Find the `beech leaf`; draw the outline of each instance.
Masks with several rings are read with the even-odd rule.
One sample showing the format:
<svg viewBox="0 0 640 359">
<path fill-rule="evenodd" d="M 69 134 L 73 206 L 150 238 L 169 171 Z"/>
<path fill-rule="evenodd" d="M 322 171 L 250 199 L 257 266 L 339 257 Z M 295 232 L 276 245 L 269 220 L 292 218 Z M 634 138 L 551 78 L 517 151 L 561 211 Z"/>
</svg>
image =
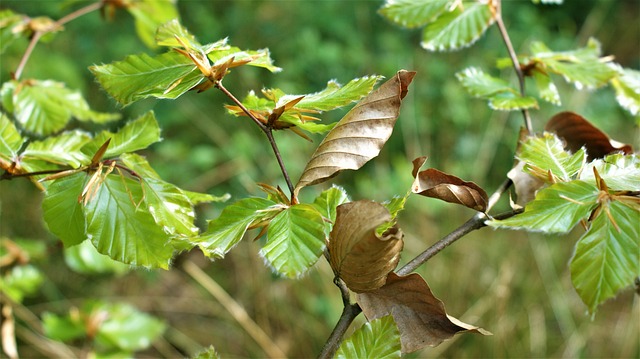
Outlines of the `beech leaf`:
<svg viewBox="0 0 640 359">
<path fill-rule="evenodd" d="M 135 26 L 138 36 L 149 48 L 153 48 L 157 47 L 155 37 L 158 27 L 166 22 L 179 16 L 176 4 L 176 0 L 143 0 L 129 3 L 125 6 L 126 10 L 135 18 Z"/>
<path fill-rule="evenodd" d="M 426 157 L 419 157 L 413 161 L 413 175 L 415 179 L 412 188 L 412 192 L 421 195 L 442 200 L 451 203 L 459 204 L 478 211 L 482 212 L 486 210 L 488 199 L 486 192 L 474 183 L 461 180 L 460 178 L 453 176 L 432 168 L 418 172 L 420 168 L 426 160 Z"/>
<path fill-rule="evenodd" d="M 398 117 L 401 103 L 416 72 L 401 70 L 391 79 L 369 94 L 345 115 L 327 135 L 320 144 L 307 164 L 295 189 L 295 195 L 303 187 L 323 182 L 334 176 L 339 172 L 346 169 L 358 169 L 370 160 L 378 155 L 382 147 L 390 137 Z"/>
<path fill-rule="evenodd" d="M 611 80 L 611 83 L 615 90 L 616 94 L 616 99 L 620 105 L 628 111 L 634 116 L 638 116 L 640 113 L 640 71 L 626 68 L 620 69 L 621 75 Z"/>
<path fill-rule="evenodd" d="M 392 316 L 389 315 L 366 323 L 354 332 L 350 337 L 343 341 L 336 353 L 335 358 L 341 359 L 364 358 L 389 359 L 396 358 L 401 358 L 400 334 Z"/>
<path fill-rule="evenodd" d="M 435 347 L 445 340 L 460 332 L 469 332 L 490 335 L 486 330 L 463 323 L 456 319 L 448 316 L 443 303 L 433 295 L 428 285 L 420 275 L 416 273 L 405 276 L 399 276 L 394 273 L 390 273 L 384 286 L 374 291 L 357 294 L 357 300 L 368 320 L 373 320 L 391 314 L 399 329 L 402 348 L 402 353 L 410 353 L 428 346 Z"/>
<path fill-rule="evenodd" d="M 596 182 L 593 168 L 595 168 L 610 190 L 619 191 L 640 191 L 640 158 L 636 155 L 630 155 L 614 154 L 606 156 L 604 159 L 598 159 L 588 164 L 583 171 L 581 171 L 579 179 L 595 184 Z"/>
<path fill-rule="evenodd" d="M 564 145 L 560 139 L 554 134 L 546 132 L 539 137 L 531 136 L 520 142 L 520 150 L 515 156 L 520 160 L 526 162 L 525 171 L 544 181 L 552 183 L 562 181 L 569 181 L 577 174 L 584 165 L 586 161 L 586 154 L 582 148 L 572 154 L 564 150 Z"/>
<path fill-rule="evenodd" d="M 67 247 L 79 244 L 87 239 L 85 217 L 83 211 L 83 207 L 78 200 L 78 195 L 81 194 L 89 178 L 84 172 L 54 180 L 49 186 L 48 185 L 42 205 L 44 219 L 47 224 L 49 230 L 59 238 Z"/>
<path fill-rule="evenodd" d="M 396 226 L 392 227 L 382 235 L 377 235 L 376 230 L 379 226 L 389 222 L 392 218 L 388 210 L 381 204 L 371 201 L 362 200 L 343 204 L 338 206 L 335 224 L 331 233 L 328 248 L 330 256 L 330 263 L 334 273 L 344 281 L 348 288 L 355 292 L 364 292 L 374 290 L 384 285 L 387 275 L 397 266 L 403 246 L 402 233 Z"/>
<path fill-rule="evenodd" d="M 631 145 L 620 143 L 610 139 L 607 135 L 581 116 L 575 113 L 566 111 L 556 114 L 548 121 L 545 127 L 546 131 L 553 132 L 564 141 L 568 150 L 574 153 L 584 147 L 586 148 L 589 162 L 597 158 L 603 158 L 608 154 L 618 151 L 627 154 L 634 153 Z"/>
<path fill-rule="evenodd" d="M 384 5 L 378 12 L 391 21 L 403 27 L 412 28 L 423 26 L 433 21 L 450 7 L 454 0 L 387 0 Z"/>
<path fill-rule="evenodd" d="M 0 112 L 0 157 L 4 158 L 10 161 L 14 160 L 26 139 L 22 137 L 15 126 L 4 113 Z"/>
<path fill-rule="evenodd" d="M 452 11 L 446 12 L 440 16 L 433 22 L 426 26 L 423 32 L 421 46 L 427 50 L 432 51 L 444 51 L 457 50 L 471 45 L 477 41 L 482 35 L 495 21 L 494 13 L 495 9 L 492 10 L 493 2 L 474 2 L 470 4 L 466 3 L 463 8 L 461 1 Z"/>
</svg>

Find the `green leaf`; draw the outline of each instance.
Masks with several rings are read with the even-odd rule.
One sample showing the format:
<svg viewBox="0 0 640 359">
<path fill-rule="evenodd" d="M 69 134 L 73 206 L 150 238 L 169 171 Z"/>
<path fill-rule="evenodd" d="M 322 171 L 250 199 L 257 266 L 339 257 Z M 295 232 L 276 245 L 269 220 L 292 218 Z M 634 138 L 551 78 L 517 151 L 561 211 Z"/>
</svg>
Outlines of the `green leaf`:
<svg viewBox="0 0 640 359">
<path fill-rule="evenodd" d="M 18 152 L 26 140 L 26 139 L 21 136 L 17 129 L 7 116 L 2 112 L 0 112 L 0 158 L 4 158 L 12 162 L 17 156 Z"/>
<path fill-rule="evenodd" d="M 84 210 L 87 226 L 87 235 L 99 252 L 108 256 L 115 260 L 132 265 L 167 269 L 173 254 L 173 247 L 169 245 L 169 235 L 165 233 L 161 227 L 156 224 L 154 218 L 143 204 L 145 194 L 138 180 L 129 177 L 122 174 L 108 175 L 100 186 L 94 198 L 89 201 Z"/>
<path fill-rule="evenodd" d="M 38 135 L 49 135 L 63 129 L 72 117 L 82 121 L 90 121 L 100 123 L 111 121 L 119 118 L 119 114 L 100 113 L 92 111 L 80 92 L 69 89 L 62 83 L 50 80 L 40 81 L 28 80 L 23 82 L 11 81 L 7 82 L 2 86 L 3 102 L 6 108 L 13 113 L 14 117 L 25 129 Z"/>
<path fill-rule="evenodd" d="M 387 230 L 394 226 L 397 222 L 397 215 L 404 209 L 408 196 L 412 193 L 409 191 L 403 196 L 394 196 L 390 201 L 386 201 L 382 203 L 391 215 L 391 220 L 376 228 L 376 234 L 381 237 Z"/>
<path fill-rule="evenodd" d="M 208 53 L 208 58 L 216 65 L 223 64 L 231 58 L 234 57 L 234 62 L 243 61 L 250 61 L 246 64 L 250 66 L 265 68 L 271 72 L 280 72 L 282 69 L 274 65 L 268 49 L 250 50 L 243 50 L 237 47 L 229 47 L 227 48 L 218 48 L 220 49 L 213 48 L 211 52 Z"/>
<path fill-rule="evenodd" d="M 220 359 L 220 357 L 213 346 L 209 346 L 209 347 L 199 352 L 194 356 L 193 355 L 192 359 Z"/>
<path fill-rule="evenodd" d="M 78 273 L 91 275 L 92 274 L 98 274 L 109 273 L 122 274 L 127 272 L 131 268 L 125 264 L 116 261 L 105 255 L 98 253 L 96 249 L 90 241 L 86 240 L 79 244 L 64 249 L 64 256 L 65 262 L 69 268 Z"/>
<path fill-rule="evenodd" d="M 318 212 L 325 218 L 325 235 L 328 236 L 332 229 L 336 218 L 337 208 L 339 205 L 350 201 L 345 190 L 339 187 L 334 187 L 331 188 L 322 192 L 314 201 L 313 205 Z"/>
<path fill-rule="evenodd" d="M 134 17 L 136 30 L 139 37 L 149 48 L 153 48 L 157 47 L 155 39 L 156 31 L 159 26 L 171 20 L 180 17 L 175 4 L 176 0 L 143 0 L 129 3 L 126 7 L 127 11 Z"/>
<path fill-rule="evenodd" d="M 325 226 L 322 216 L 314 206 L 306 204 L 299 204 L 290 207 L 281 212 L 272 219 L 269 225 L 267 235 L 267 241 L 260 251 L 260 255 L 268 261 L 275 271 L 290 278 L 295 278 L 300 276 L 313 266 L 321 255 L 325 247 Z"/>
<path fill-rule="evenodd" d="M 85 145 L 82 150 L 87 155 L 92 157 L 107 140 L 111 139 L 109 146 L 103 157 L 106 158 L 112 158 L 124 153 L 133 152 L 144 149 L 152 144 L 161 140 L 160 135 L 160 128 L 152 110 L 129 122 L 115 133 L 104 131 L 95 136 L 93 140 Z"/>
<path fill-rule="evenodd" d="M 63 242 L 66 247 L 77 245 L 87 239 L 86 230 L 85 218 L 82 205 L 79 201 L 79 197 L 82 193 L 86 183 L 89 179 L 85 172 L 81 172 L 76 174 L 61 178 L 54 181 L 48 186 L 42 204 L 44 219 L 50 231 L 57 236 Z"/>
<path fill-rule="evenodd" d="M 604 159 L 598 159 L 590 163 L 581 171 L 579 179 L 586 181 L 595 185 L 596 182 L 593 170 L 594 166 L 601 177 L 605 182 L 610 190 L 616 190 L 621 191 L 625 190 L 636 191 L 640 191 L 640 158 L 636 155 L 630 155 L 615 154 L 606 156 Z"/>
<path fill-rule="evenodd" d="M 463 86 L 472 96 L 489 100 L 489 106 L 495 110 L 508 110 L 508 111 L 532 108 L 538 108 L 537 101 L 533 98 L 528 96 L 524 97 L 520 96 L 518 91 L 510 87 L 507 82 L 489 75 L 479 69 L 474 67 L 470 67 L 456 74 L 456 76 Z"/>
<path fill-rule="evenodd" d="M 400 333 L 394 320 L 392 315 L 388 315 L 381 318 L 366 323 L 352 334 L 349 338 L 342 342 L 336 354 L 335 358 L 343 359 L 368 358 L 401 358 L 401 352 Z"/>
<path fill-rule="evenodd" d="M 605 207 L 593 221 L 589 229 L 576 245 L 575 252 L 570 265 L 573 285 L 591 313 L 595 312 L 597 306 L 606 300 L 615 296 L 621 289 L 631 285 L 636 277 L 640 276 L 640 226 L 640 207 L 637 203 L 614 201 L 603 203 Z M 605 213 L 609 211 L 610 217 Z"/>
<path fill-rule="evenodd" d="M 139 100 L 151 97 L 173 99 L 177 98 L 201 82 L 204 77 L 192 61 L 183 55 L 176 52 L 168 52 L 154 57 L 144 54 L 127 56 L 123 61 L 115 62 L 109 64 L 92 66 L 89 68 L 102 86 L 116 101 L 125 106 Z"/>
<path fill-rule="evenodd" d="M 77 130 L 69 132 L 66 132 L 56 136 L 49 137 L 42 141 L 38 141 L 30 142 L 21 155 L 21 165 L 26 168 L 32 167 L 29 162 L 38 161 L 43 161 L 59 165 L 67 165 L 76 168 L 89 163 L 91 158 L 84 154 L 81 150 L 84 145 L 91 141 L 91 137 L 87 133 Z"/>
<path fill-rule="evenodd" d="M 194 224 L 195 216 L 194 210 L 190 200 L 179 188 L 172 184 L 162 180 L 143 157 L 133 154 L 125 154 L 120 157 L 124 164 L 130 169 L 136 172 L 140 177 L 140 182 L 143 187 L 143 191 L 145 195 L 144 200 L 157 225 L 161 226 L 166 233 L 176 237 L 184 239 L 196 236 L 199 231 L 198 227 Z"/>
<path fill-rule="evenodd" d="M 464 3 L 464 10 L 460 4 L 454 9 L 441 15 L 432 23 L 426 26 L 423 32 L 421 46 L 430 51 L 442 51 L 457 50 L 471 45 L 476 42 L 495 20 L 490 9 L 490 3 L 473 2 L 472 4 Z"/>
<path fill-rule="evenodd" d="M 408 28 L 414 28 L 423 26 L 433 21 L 454 4 L 454 0 L 387 0 L 384 5 L 378 12 L 391 21 L 401 26 Z"/>
<path fill-rule="evenodd" d="M 621 106 L 635 116 L 640 115 L 640 71 L 626 68 L 620 69 L 622 75 L 612 79 L 611 83 L 615 90 L 616 94 L 616 99 Z"/>
<path fill-rule="evenodd" d="M 611 79 L 615 78 L 618 74 L 617 70 L 610 64 L 611 58 L 600 58 L 601 51 L 599 42 L 591 37 L 586 47 L 571 51 L 557 52 L 551 51 L 547 46 L 540 42 L 532 43 L 531 50 L 533 54 L 532 60 L 541 63 L 546 69 L 561 75 L 569 82 L 574 84 L 577 89 L 588 88 L 597 88 L 606 85 Z"/>
<path fill-rule="evenodd" d="M 80 338 L 85 338 L 87 334 L 86 331 L 85 324 L 79 316 L 72 316 L 68 315 L 64 316 L 59 316 L 49 312 L 44 312 L 42 315 L 42 322 L 44 333 L 47 337 L 54 340 L 68 342 Z"/>
<path fill-rule="evenodd" d="M 521 143 L 521 148 L 519 153 L 516 157 L 526 163 L 525 171 L 545 181 L 549 181 L 547 171 L 550 171 L 555 176 L 555 180 L 568 181 L 574 177 L 586 162 L 586 154 L 583 148 L 574 154 L 564 151 L 564 143 L 554 134 L 546 132 L 540 137 L 530 137 Z"/>
<path fill-rule="evenodd" d="M 106 303 L 99 303 L 94 307 L 93 311 L 108 312 L 107 318 L 100 326 L 95 340 L 97 344 L 126 351 L 135 351 L 145 349 L 164 332 L 166 325 L 158 319 L 145 313 L 139 311 L 135 308 L 127 304 L 121 303 L 110 304 Z"/>
<path fill-rule="evenodd" d="M 182 189 L 182 191 L 189 199 L 192 204 L 195 205 L 203 203 L 218 202 L 225 202 L 232 196 L 228 193 L 220 196 L 216 196 L 209 194 L 189 191 Z"/>
<path fill-rule="evenodd" d="M 13 41 L 23 35 L 23 31 L 16 31 L 24 22 L 25 15 L 17 14 L 12 11 L 8 9 L 3 9 L 5 10 L 0 11 L 0 54 L 3 54 L 4 52 Z"/>
<path fill-rule="evenodd" d="M 538 109 L 538 104 L 536 99 L 532 97 L 526 96 L 523 97 L 518 94 L 516 94 L 509 92 L 503 92 L 489 97 L 489 107 L 494 110 L 511 111 L 526 109 Z"/>
<path fill-rule="evenodd" d="M 252 224 L 267 216 L 273 215 L 273 212 L 276 208 L 277 204 L 269 199 L 255 198 L 246 198 L 224 208 L 221 214 L 217 219 L 209 221 L 209 225 L 207 231 L 201 235 L 199 247 L 207 257 L 217 258 L 221 258 L 241 240 L 245 233 Z"/>
<path fill-rule="evenodd" d="M 561 101 L 559 93 L 557 88 L 553 82 L 548 74 L 538 71 L 533 71 L 533 75 L 538 92 L 540 97 L 544 100 L 548 102 L 557 106 L 561 106 Z"/>
<path fill-rule="evenodd" d="M 276 107 L 281 106 L 301 96 L 305 97 L 294 106 L 298 109 L 304 109 L 320 111 L 327 111 L 342 107 L 359 100 L 370 92 L 378 81 L 384 77 L 374 75 L 353 79 L 343 87 L 334 80 L 328 82 L 325 89 L 317 93 L 302 95 L 285 95 L 279 98 Z"/>
<path fill-rule="evenodd" d="M 567 233 L 582 219 L 586 217 L 596 206 L 599 191 L 594 185 L 578 180 L 568 182 L 562 182 L 554 184 L 547 188 L 540 190 L 533 201 L 529 202 L 526 206 L 524 212 L 504 220 L 491 220 L 486 223 L 491 226 L 499 228 L 522 229 L 539 232 L 552 233 Z"/>
<path fill-rule="evenodd" d="M 40 271 L 31 265 L 20 265 L 12 268 L 5 273 L 0 278 L 0 288 L 2 288 L 2 292 L 12 299 L 14 301 L 20 303 L 24 298 L 24 297 L 35 293 L 42 283 L 44 279 Z"/>
</svg>

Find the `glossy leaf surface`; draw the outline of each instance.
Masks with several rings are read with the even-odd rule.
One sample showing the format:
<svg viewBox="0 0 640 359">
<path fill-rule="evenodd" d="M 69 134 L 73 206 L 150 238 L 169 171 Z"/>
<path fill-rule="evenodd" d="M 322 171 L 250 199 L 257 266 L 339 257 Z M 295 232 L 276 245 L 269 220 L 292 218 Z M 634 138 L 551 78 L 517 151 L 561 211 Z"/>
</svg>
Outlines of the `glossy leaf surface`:
<svg viewBox="0 0 640 359">
<path fill-rule="evenodd" d="M 348 338 L 342 342 L 336 353 L 335 358 L 345 359 L 360 358 L 375 358 L 384 359 L 401 358 L 400 334 L 392 316 L 389 315 L 366 323 L 358 329 Z"/>
<path fill-rule="evenodd" d="M 440 16 L 433 22 L 426 26 L 423 32 L 421 46 L 427 50 L 432 51 L 446 51 L 457 50 L 471 45 L 477 41 L 488 28 L 492 25 L 495 20 L 491 8 L 491 2 L 474 2 L 470 3 L 459 4 L 451 11 L 446 12 Z"/>
</svg>

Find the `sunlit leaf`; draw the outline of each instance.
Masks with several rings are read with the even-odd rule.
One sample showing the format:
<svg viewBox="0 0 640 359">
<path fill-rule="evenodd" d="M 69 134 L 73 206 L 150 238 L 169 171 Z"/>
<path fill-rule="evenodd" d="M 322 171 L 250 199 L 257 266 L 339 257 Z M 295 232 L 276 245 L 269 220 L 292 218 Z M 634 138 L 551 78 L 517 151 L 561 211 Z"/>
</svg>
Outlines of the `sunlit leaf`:
<svg viewBox="0 0 640 359">
<path fill-rule="evenodd" d="M 4 158 L 10 161 L 16 158 L 18 152 L 26 140 L 26 139 L 22 137 L 15 126 L 3 112 L 0 112 L 0 157 Z"/>
<path fill-rule="evenodd" d="M 342 342 L 336 353 L 335 358 L 343 359 L 362 358 L 377 358 L 382 359 L 401 358 L 400 334 L 392 316 L 389 315 L 366 323 L 358 329 L 348 338 Z"/>
<path fill-rule="evenodd" d="M 594 313 L 598 305 L 606 300 L 615 296 L 621 289 L 631 285 L 636 277 L 640 275 L 640 226 L 640 204 L 631 202 L 612 201 L 603 204 L 606 208 L 591 222 L 589 230 L 578 242 L 570 265 L 573 284 L 581 298 L 588 307 L 590 312 Z"/>
<path fill-rule="evenodd" d="M 488 98 L 489 102 L 488 103 L 490 108 L 496 110 L 507 111 L 511 111 L 527 109 L 536 109 L 539 107 L 536 99 L 532 97 L 528 96 L 522 96 L 509 92 L 504 92 L 492 96 Z"/>
<path fill-rule="evenodd" d="M 43 216 L 49 230 L 59 238 L 67 247 L 79 244 L 87 239 L 85 217 L 82 205 L 78 199 L 82 192 L 89 178 L 83 171 L 76 174 L 58 179 L 52 182 L 47 188 L 44 199 L 42 203 L 43 212 Z"/>
<path fill-rule="evenodd" d="M 382 147 L 390 137 L 399 114 L 400 105 L 406 93 L 415 73 L 401 70 L 394 77 L 372 92 L 347 113 L 327 135 L 320 144 L 307 164 L 295 189 L 296 195 L 302 187 L 323 182 L 345 169 L 357 169 L 361 167 L 367 162 L 378 155 Z"/>
<path fill-rule="evenodd" d="M 364 292 L 374 290 L 384 285 L 388 274 L 397 266 L 403 246 L 402 233 L 397 227 L 393 227 L 381 236 L 376 233 L 377 228 L 391 220 L 391 215 L 385 207 L 375 202 L 362 200 L 343 204 L 337 207 L 337 217 L 330 238 L 328 248 L 330 256 L 330 263 L 334 273 L 344 281 L 348 288 L 355 292 Z"/>
<path fill-rule="evenodd" d="M 621 191 L 625 190 L 636 191 L 640 191 L 640 158 L 636 155 L 629 155 L 616 154 L 607 156 L 603 159 L 596 160 L 590 163 L 581 171 L 579 179 L 586 181 L 595 185 L 596 181 L 594 177 L 594 173 L 593 168 L 595 168 L 610 190 L 616 190 Z"/>
<path fill-rule="evenodd" d="M 26 16 L 19 14 L 17 14 L 12 11 L 8 9 L 4 9 L 0 11 L 0 54 L 4 53 L 4 52 L 13 41 L 24 35 L 24 31 L 20 31 L 23 26 Z"/>
<path fill-rule="evenodd" d="M 557 88 L 549 75 L 540 71 L 533 71 L 533 76 L 540 98 L 548 102 L 557 106 L 561 106 L 561 101 L 559 93 Z"/>
<path fill-rule="evenodd" d="M 155 37 L 156 43 L 159 46 L 174 47 L 181 47 L 185 44 L 192 47 L 197 47 L 201 46 L 194 36 L 180 23 L 178 19 L 173 19 L 158 27 Z M 221 45 L 226 44 L 226 38 L 223 44 L 222 42 Z"/>
<path fill-rule="evenodd" d="M 34 294 L 40 286 L 44 280 L 42 273 L 35 267 L 29 264 L 30 265 L 19 265 L 9 269 L 0 276 L 0 287 L 2 288 L 2 292 L 14 301 L 20 303 L 27 296 Z"/>
<path fill-rule="evenodd" d="M 246 198 L 225 207 L 219 217 L 214 220 L 209 221 L 209 225 L 207 231 L 202 234 L 198 245 L 205 255 L 212 258 L 221 258 L 241 240 L 251 224 L 265 217 L 269 217 L 273 218 L 277 212 L 275 208 L 277 204 L 270 200 L 262 198 Z"/>
<path fill-rule="evenodd" d="M 115 133 L 107 131 L 103 131 L 96 135 L 93 140 L 85 145 L 82 150 L 85 154 L 93 156 L 104 143 L 111 138 L 109 145 L 103 157 L 106 158 L 111 158 L 124 153 L 134 152 L 143 149 L 156 142 L 160 141 L 160 128 L 153 112 L 150 111 L 127 123 Z"/>
<path fill-rule="evenodd" d="M 161 25 L 173 19 L 178 18 L 179 15 L 175 4 L 176 0 L 142 0 L 129 3 L 126 7 L 127 11 L 135 18 L 135 26 L 138 36 L 148 47 L 153 48 L 157 47 L 155 39 L 156 30 Z"/>
<path fill-rule="evenodd" d="M 592 184 L 578 180 L 568 182 L 559 182 L 539 191 L 534 200 L 526 205 L 524 212 L 504 220 L 491 220 L 486 223 L 491 226 L 500 228 L 523 229 L 531 231 L 550 233 L 567 233 L 582 219 L 586 217 L 596 206 L 599 190 Z"/>
<path fill-rule="evenodd" d="M 21 154 L 21 165 L 29 169 L 29 162 L 36 161 L 44 161 L 60 165 L 67 165 L 76 168 L 82 165 L 90 163 L 90 158 L 80 150 L 82 147 L 92 139 L 87 133 L 76 130 L 69 132 L 65 132 L 59 135 L 48 137 L 41 141 L 36 141 L 30 142 Z"/>
<path fill-rule="evenodd" d="M 554 132 L 560 138 L 565 142 L 565 147 L 573 152 L 579 151 L 582 147 L 586 148 L 589 162 L 597 158 L 602 158 L 608 154 L 615 152 L 622 152 L 628 154 L 634 153 L 632 147 L 612 140 L 603 132 L 581 116 L 572 112 L 562 112 L 553 116 L 547 123 L 545 127 L 546 131 Z"/>
<path fill-rule="evenodd" d="M 337 210 L 338 206 L 349 201 L 348 195 L 344 189 L 336 186 L 324 191 L 314 200 L 313 205 L 326 220 L 325 223 L 325 233 L 328 238 L 335 222 Z"/>
<path fill-rule="evenodd" d="M 38 81 L 33 79 L 21 82 L 13 81 L 6 82 L 2 87 L 4 107 L 13 113 L 14 117 L 25 129 L 38 135 L 49 135 L 63 129 L 72 117 L 79 120 L 102 123 L 120 118 L 118 114 L 102 113 L 92 111 L 80 92 L 69 89 L 62 83 L 50 80 Z"/>
<path fill-rule="evenodd" d="M 183 193 L 187 196 L 193 205 L 204 203 L 217 202 L 225 202 L 232 196 L 228 193 L 220 196 L 215 196 L 210 194 L 197 192 L 188 191 L 183 189 Z"/>
<path fill-rule="evenodd" d="M 376 231 L 377 235 L 382 235 L 391 228 L 396 225 L 397 221 L 397 216 L 404 208 L 408 197 L 411 192 L 409 191 L 403 196 L 394 196 L 391 200 L 383 202 L 382 204 L 389 212 L 391 216 L 391 220 L 377 227 Z"/>
<path fill-rule="evenodd" d="M 170 244 L 170 236 L 163 231 L 143 204 L 145 194 L 139 181 L 128 176 L 115 173 L 107 176 L 99 187 L 95 196 L 86 206 L 84 211 L 87 225 L 87 236 L 100 253 L 105 254 L 118 261 L 132 265 L 167 269 L 173 254 L 173 248 Z"/>
<path fill-rule="evenodd" d="M 135 351 L 148 348 L 164 331 L 166 326 L 161 320 L 140 311 L 128 304 L 120 303 L 98 303 L 93 307 L 93 311 L 107 312 L 108 316 L 100 326 L 95 340 L 97 345 L 103 345 L 107 347 L 114 347 L 126 351 Z"/>
<path fill-rule="evenodd" d="M 463 86 L 472 96 L 489 100 L 489 105 L 492 109 L 509 111 L 532 108 L 538 108 L 537 102 L 534 98 L 527 96 L 520 96 L 519 92 L 509 86 L 507 82 L 489 75 L 477 68 L 471 67 L 455 74 Z"/>
<path fill-rule="evenodd" d="M 152 97 L 173 99 L 180 96 L 201 82 L 204 78 L 190 59 L 176 52 L 168 52 L 154 57 L 145 54 L 128 56 L 122 61 L 114 62 L 110 64 L 91 66 L 90 69 L 101 85 L 116 101 L 125 106 L 142 99 Z"/>
<path fill-rule="evenodd" d="M 640 114 L 640 71 L 627 68 L 622 69 L 620 69 L 621 75 L 612 79 L 611 83 L 615 90 L 616 94 L 616 99 L 620 105 L 636 117 Z"/>
<path fill-rule="evenodd" d="M 325 228 L 322 216 L 313 206 L 305 204 L 298 204 L 290 207 L 277 214 L 270 222 L 267 233 L 267 241 L 260 251 L 260 255 L 279 273 L 291 278 L 296 278 L 306 272 L 320 257 L 325 247 Z"/>
<path fill-rule="evenodd" d="M 75 339 L 86 337 L 86 325 L 81 317 L 77 315 L 71 316 L 72 315 L 61 316 L 48 312 L 44 312 L 42 315 L 42 323 L 44 334 L 51 339 L 61 341 L 71 341 Z"/>
<path fill-rule="evenodd" d="M 357 301 L 360 305 L 367 319 L 371 320 L 392 315 L 400 333 L 402 353 L 410 353 L 428 346 L 436 346 L 460 332 L 469 332 L 487 335 L 492 335 L 483 329 L 469 325 L 447 315 L 444 305 L 439 299 L 434 296 L 428 285 L 420 275 L 416 273 L 405 276 L 399 276 L 392 272 L 388 277 L 384 286 L 374 291 L 357 294 Z"/>
<path fill-rule="evenodd" d="M 378 81 L 383 77 L 380 76 L 365 76 L 365 77 L 353 79 L 350 82 L 343 86 L 333 80 L 328 82 L 325 89 L 316 93 L 304 95 L 286 95 L 279 98 L 277 106 L 282 105 L 300 96 L 305 96 L 302 100 L 295 105 L 295 108 L 302 109 L 306 109 L 322 111 L 329 111 L 349 104 L 359 100 L 370 92 Z"/>
<path fill-rule="evenodd" d="M 493 2 L 475 2 L 471 3 L 465 2 L 464 5 L 458 5 L 451 11 L 446 12 L 440 16 L 433 22 L 427 25 L 423 32 L 421 46 L 430 51 L 442 51 L 457 50 L 471 45 L 476 42 L 495 20 L 491 7 Z"/>
<path fill-rule="evenodd" d="M 224 63 L 233 57 L 235 62 L 245 62 L 246 60 L 248 66 L 260 67 L 268 70 L 271 72 L 280 72 L 282 69 L 274 65 L 268 49 L 250 50 L 243 50 L 237 47 L 229 47 L 229 48 L 208 52 L 208 57 L 215 65 Z"/>
<path fill-rule="evenodd" d="M 199 352 L 194 356 L 190 359 L 220 359 L 220 357 L 213 346 L 210 346 Z"/>
<path fill-rule="evenodd" d="M 412 28 L 423 26 L 433 21 L 444 12 L 451 7 L 455 0 L 387 0 L 379 12 L 381 14 L 391 21 L 403 27 Z"/>
<path fill-rule="evenodd" d="M 549 170 L 554 177 L 553 181 L 567 181 L 574 177 L 586 162 L 586 154 L 582 148 L 572 154 L 564 150 L 564 144 L 558 137 L 550 133 L 546 132 L 539 137 L 530 137 L 521 142 L 520 152 L 515 156 L 520 160 L 526 162 L 525 171 L 539 178 L 548 182 L 550 181 Z"/>
<path fill-rule="evenodd" d="M 131 268 L 127 265 L 116 261 L 105 255 L 98 253 L 96 249 L 90 241 L 84 241 L 81 243 L 64 249 L 64 256 L 65 262 L 69 268 L 79 273 L 86 274 L 112 273 L 121 274 L 127 272 Z"/>
</svg>

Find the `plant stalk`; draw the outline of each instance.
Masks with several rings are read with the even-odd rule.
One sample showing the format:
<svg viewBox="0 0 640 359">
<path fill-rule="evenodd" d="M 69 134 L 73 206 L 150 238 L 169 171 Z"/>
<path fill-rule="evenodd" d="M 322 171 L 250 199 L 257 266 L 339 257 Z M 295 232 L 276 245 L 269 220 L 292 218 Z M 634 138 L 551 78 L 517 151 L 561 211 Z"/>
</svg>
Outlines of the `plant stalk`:
<svg viewBox="0 0 640 359">
<path fill-rule="evenodd" d="M 318 355 L 318 359 L 330 359 L 334 357 L 343 339 L 346 332 L 355 318 L 363 311 L 357 303 L 350 303 L 350 297 L 349 290 L 341 279 L 337 278 L 333 281 L 340 290 L 344 306 L 342 313 L 331 334 L 325 343 L 320 354 Z"/>
</svg>

